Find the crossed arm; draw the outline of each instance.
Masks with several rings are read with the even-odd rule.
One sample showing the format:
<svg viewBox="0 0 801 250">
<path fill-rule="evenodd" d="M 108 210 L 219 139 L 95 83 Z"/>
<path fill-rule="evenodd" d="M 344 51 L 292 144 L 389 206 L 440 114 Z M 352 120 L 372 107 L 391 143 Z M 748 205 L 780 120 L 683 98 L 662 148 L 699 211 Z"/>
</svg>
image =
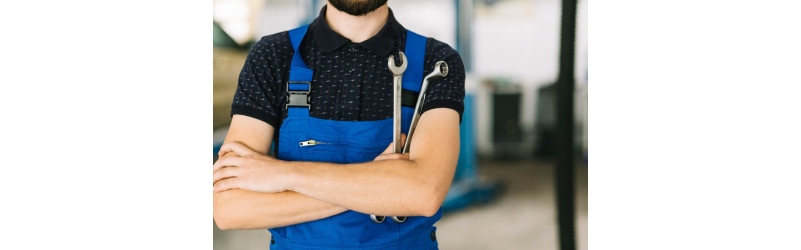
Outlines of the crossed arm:
<svg viewBox="0 0 801 250">
<path fill-rule="evenodd" d="M 234 115 L 226 141 L 221 152 L 227 153 L 214 165 L 214 219 L 220 229 L 247 229 L 280 227 L 325 218 L 348 210 L 352 210 L 368 214 L 407 216 L 431 216 L 438 210 L 449 188 L 455 169 L 459 151 L 459 117 L 456 111 L 444 107 L 426 111 L 421 117 L 408 155 L 396 155 L 387 151 L 371 162 L 355 164 L 337 164 L 313 162 L 297 162 L 281 161 L 265 155 L 272 140 L 273 128 L 264 122 L 245 116 Z"/>
</svg>

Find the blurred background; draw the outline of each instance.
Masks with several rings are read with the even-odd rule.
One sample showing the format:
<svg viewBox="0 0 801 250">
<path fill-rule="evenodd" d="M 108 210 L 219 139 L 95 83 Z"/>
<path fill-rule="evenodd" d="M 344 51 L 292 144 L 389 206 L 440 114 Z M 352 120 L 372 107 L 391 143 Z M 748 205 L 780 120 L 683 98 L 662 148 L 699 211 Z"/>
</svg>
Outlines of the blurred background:
<svg viewBox="0 0 801 250">
<path fill-rule="evenodd" d="M 461 152 L 453 184 L 443 205 L 443 218 L 436 224 L 440 249 L 573 249 L 564 242 L 574 242 L 575 249 L 587 249 L 587 72 L 587 1 L 575 2 L 574 18 L 568 15 L 568 24 L 575 24 L 574 36 L 565 40 L 561 33 L 563 22 L 563 0 L 390 0 L 389 5 L 399 22 L 406 28 L 428 37 L 433 37 L 448 44 L 459 51 L 467 69 L 465 108 L 461 129 Z M 249 49 L 260 37 L 294 28 L 312 21 L 326 2 L 322 0 L 214 0 L 213 29 L 214 35 L 214 96 L 213 141 L 216 153 L 225 137 L 230 119 L 229 115 L 239 73 Z M 269 247 L 269 232 L 265 230 L 239 230 L 221 231 L 214 225 L 214 249 L 265 249 Z M 562 74 L 560 78 L 560 45 L 569 43 L 575 38 L 569 61 L 562 58 Z M 566 137 L 570 142 L 562 142 L 571 150 L 558 150 L 557 143 Z M 558 100 L 568 100 L 572 105 L 557 107 Z M 573 126 L 565 126 L 557 121 L 559 117 Z M 571 132 L 569 136 L 556 133 L 565 129 Z M 569 84 L 573 88 L 558 87 L 561 78 L 561 84 Z M 565 63 L 573 68 L 565 71 Z"/>
</svg>

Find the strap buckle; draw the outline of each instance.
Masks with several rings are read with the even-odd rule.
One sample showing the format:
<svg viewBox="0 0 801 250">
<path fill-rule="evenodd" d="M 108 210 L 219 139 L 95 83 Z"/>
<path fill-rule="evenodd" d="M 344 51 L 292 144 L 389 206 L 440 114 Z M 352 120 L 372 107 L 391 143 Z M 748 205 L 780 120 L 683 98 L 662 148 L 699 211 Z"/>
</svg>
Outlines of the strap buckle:
<svg viewBox="0 0 801 250">
<path fill-rule="evenodd" d="M 311 82 L 299 81 L 289 81 L 287 85 L 287 101 L 286 108 L 293 107 L 308 107 L 309 111 L 311 108 L 310 93 L 312 89 Z M 308 91 L 300 90 L 290 90 L 289 87 L 290 84 L 308 84 Z"/>
</svg>

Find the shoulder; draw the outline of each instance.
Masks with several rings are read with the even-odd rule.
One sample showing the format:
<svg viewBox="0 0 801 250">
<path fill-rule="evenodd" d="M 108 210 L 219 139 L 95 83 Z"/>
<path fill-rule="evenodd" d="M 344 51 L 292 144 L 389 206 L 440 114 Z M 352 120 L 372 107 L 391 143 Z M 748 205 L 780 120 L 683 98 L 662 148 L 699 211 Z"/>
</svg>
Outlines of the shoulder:
<svg viewBox="0 0 801 250">
<path fill-rule="evenodd" d="M 252 60 L 260 59 L 277 60 L 284 59 L 288 53 L 290 55 L 294 52 L 291 45 L 288 34 L 288 31 L 281 32 L 272 34 L 261 37 L 253 46 L 250 50 L 249 57 Z"/>
<path fill-rule="evenodd" d="M 450 63 L 456 63 L 457 60 L 460 65 L 462 63 L 458 52 L 449 45 L 434 38 L 428 37 L 426 45 L 426 60 L 437 61 L 444 60 Z"/>
<path fill-rule="evenodd" d="M 463 85 L 465 75 L 463 62 L 458 52 L 449 45 L 433 38 L 428 38 L 426 46 L 426 51 L 424 67 L 425 67 L 424 73 L 430 73 L 437 61 L 443 61 L 447 63 L 450 73 L 448 74 L 454 76 L 449 78 L 453 84 L 459 84 Z"/>
<path fill-rule="evenodd" d="M 254 45 L 254 48 L 257 47 L 280 49 L 286 48 L 291 49 L 291 43 L 289 39 L 288 30 L 264 36 Z"/>
</svg>

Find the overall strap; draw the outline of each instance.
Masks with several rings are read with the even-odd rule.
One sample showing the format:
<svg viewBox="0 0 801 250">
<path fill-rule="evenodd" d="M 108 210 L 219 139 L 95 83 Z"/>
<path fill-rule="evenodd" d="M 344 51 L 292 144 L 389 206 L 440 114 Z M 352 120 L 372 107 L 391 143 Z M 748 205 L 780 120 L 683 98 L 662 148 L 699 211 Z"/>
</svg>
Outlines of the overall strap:
<svg viewBox="0 0 801 250">
<path fill-rule="evenodd" d="M 411 31 L 407 31 L 406 43 L 404 52 L 407 58 L 409 64 L 403 75 L 402 88 L 409 91 L 419 92 L 420 90 L 423 78 L 425 50 L 427 39 L 424 37 Z"/>
<path fill-rule="evenodd" d="M 403 76 L 402 83 L 403 94 L 402 95 L 402 105 L 408 107 L 414 108 L 417 100 L 422 83 L 424 70 L 424 61 L 427 38 L 411 31 L 407 30 L 405 53 L 409 64 Z"/>
<path fill-rule="evenodd" d="M 313 76 L 313 72 L 302 59 L 300 51 L 300 45 L 308 29 L 308 25 L 305 25 L 289 31 L 289 36 L 294 52 L 290 67 L 289 78 L 287 85 L 287 110 L 289 116 L 308 116 L 311 105 L 310 98 L 311 88 L 311 84 Z"/>
<path fill-rule="evenodd" d="M 402 105 L 401 109 L 402 115 L 401 129 L 402 133 L 408 133 L 421 87 L 423 78 L 425 51 L 427 39 L 422 36 L 407 30 L 406 43 L 404 52 L 408 62 L 407 68 L 403 75 L 402 82 Z"/>
</svg>

